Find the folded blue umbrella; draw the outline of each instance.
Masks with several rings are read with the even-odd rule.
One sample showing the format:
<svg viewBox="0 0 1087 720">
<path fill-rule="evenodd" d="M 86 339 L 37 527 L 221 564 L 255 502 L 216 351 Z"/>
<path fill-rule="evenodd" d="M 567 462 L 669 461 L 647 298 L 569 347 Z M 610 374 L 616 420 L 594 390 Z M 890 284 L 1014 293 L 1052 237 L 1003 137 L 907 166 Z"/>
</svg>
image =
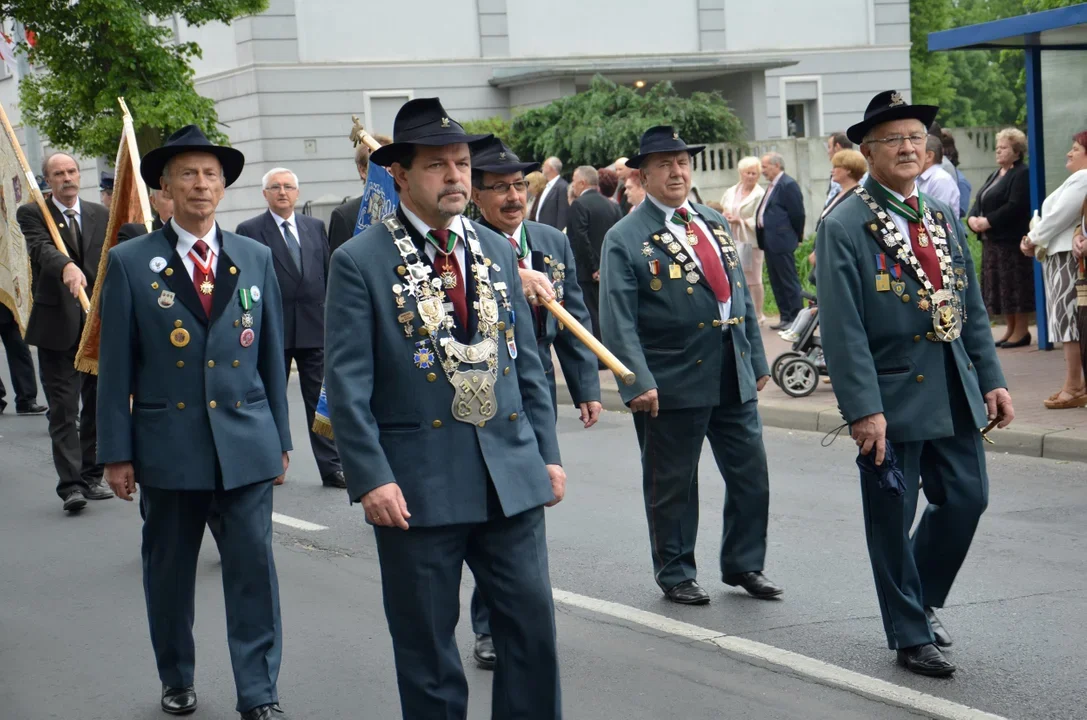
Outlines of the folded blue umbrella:
<svg viewBox="0 0 1087 720">
<path fill-rule="evenodd" d="M 876 452 L 874 448 L 868 455 L 859 454 L 856 461 L 863 479 L 875 479 L 878 483 L 879 488 L 896 497 L 901 496 L 905 490 L 904 476 L 898 465 L 896 456 L 891 443 L 887 442 L 885 446 L 885 456 L 882 464 L 878 466 L 875 463 Z"/>
</svg>

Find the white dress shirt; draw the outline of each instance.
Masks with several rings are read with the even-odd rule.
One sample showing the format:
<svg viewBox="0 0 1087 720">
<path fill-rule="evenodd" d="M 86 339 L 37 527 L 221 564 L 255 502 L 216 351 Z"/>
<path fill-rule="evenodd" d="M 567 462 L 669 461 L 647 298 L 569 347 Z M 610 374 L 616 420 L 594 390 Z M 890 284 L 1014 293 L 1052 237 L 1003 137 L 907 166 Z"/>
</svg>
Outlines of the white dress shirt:
<svg viewBox="0 0 1087 720">
<path fill-rule="evenodd" d="M 666 226 L 669 231 L 680 243 L 684 249 L 684 253 L 703 271 L 703 266 L 700 258 L 688 244 L 686 236 L 686 226 L 672 222 L 677 209 L 666 206 L 647 192 L 646 198 L 659 208 L 664 214 L 666 218 Z M 714 249 L 716 255 L 720 258 L 721 252 L 712 232 L 687 200 L 681 207 L 687 209 L 689 216 L 709 241 L 710 247 Z M 731 316 L 732 302 L 731 291 L 731 285 L 726 267 L 722 261 L 722 270 L 725 276 L 725 280 L 730 284 L 730 298 L 724 302 L 718 301 L 720 319 L 726 322 Z M 662 273 L 668 269 L 663 266 Z"/>
<path fill-rule="evenodd" d="M 926 170 L 918 177 L 916 184 L 920 191 L 924 194 L 947 204 L 957 219 L 960 209 L 960 198 L 961 194 L 956 179 L 945 171 L 941 166 L 933 165 Z"/>
<path fill-rule="evenodd" d="M 535 220 L 539 222 L 539 216 L 545 201 L 548 195 L 552 190 L 554 186 L 561 176 L 557 175 L 549 181 L 541 192 L 539 200 L 536 207 L 536 215 Z"/>
<path fill-rule="evenodd" d="M 777 183 L 784 174 L 783 170 L 771 181 L 766 189 L 765 193 L 758 209 L 757 222 L 758 227 L 764 227 L 764 215 L 771 195 L 775 188 Z"/>
<path fill-rule="evenodd" d="M 77 195 L 75 204 L 71 209 L 75 211 L 75 218 L 78 228 L 82 231 L 81 203 Z M 57 200 L 56 195 L 51 195 L 51 200 L 54 205 L 68 221 L 66 213 L 69 209 Z"/>
<path fill-rule="evenodd" d="M 467 233 L 464 227 L 464 216 L 457 215 L 448 228 L 458 236 L 459 240 L 455 247 L 454 251 L 459 267 L 460 280 L 464 282 L 466 269 L 465 260 L 465 250 L 467 238 Z M 428 225 L 403 204 L 399 205 L 405 216 L 424 239 L 432 229 Z M 428 257 L 433 264 L 438 254 L 437 248 L 430 242 L 425 242 L 425 250 Z"/>
<path fill-rule="evenodd" d="M 170 223 L 179 238 L 175 250 L 181 258 L 191 279 L 194 274 L 196 265 L 189 254 L 198 240 L 203 240 L 208 247 L 211 254 L 211 269 L 213 274 L 218 277 L 217 265 L 220 249 L 217 234 L 217 225 L 214 224 L 207 234 L 203 238 L 198 238 L 191 233 L 180 227 L 172 217 Z"/>
<path fill-rule="evenodd" d="M 515 249 L 515 253 L 520 253 L 520 242 L 523 230 L 523 222 L 517 226 L 511 234 L 507 235 L 502 233 L 504 237 L 508 238 L 512 237 L 517 244 Z M 531 269 L 531 256 L 519 261 L 519 265 L 525 269 Z"/>
</svg>

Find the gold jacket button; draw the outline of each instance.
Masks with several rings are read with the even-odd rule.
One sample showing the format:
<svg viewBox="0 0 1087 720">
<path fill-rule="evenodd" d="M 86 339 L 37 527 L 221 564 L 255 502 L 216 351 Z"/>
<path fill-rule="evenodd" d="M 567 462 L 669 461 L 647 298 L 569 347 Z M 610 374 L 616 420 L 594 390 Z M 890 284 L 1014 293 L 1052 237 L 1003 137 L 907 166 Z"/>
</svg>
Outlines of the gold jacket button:
<svg viewBox="0 0 1087 720">
<path fill-rule="evenodd" d="M 207 364 L 209 368 L 213 368 L 215 367 L 215 363 L 213 360 L 209 360 Z"/>
<path fill-rule="evenodd" d="M 176 406 L 178 410 L 183 410 L 185 409 L 185 405 L 183 402 L 179 402 Z"/>
<path fill-rule="evenodd" d="M 509 375 L 510 369 L 509 367 L 505 367 L 503 373 L 505 375 Z"/>
<path fill-rule="evenodd" d="M 217 405 L 216 401 L 212 400 L 211 402 L 210 400 L 209 406 L 211 409 L 215 409 L 217 406 Z"/>
<path fill-rule="evenodd" d="M 974 368 L 975 367 L 970 363 L 969 362 L 967 366 L 968 370 L 973 370 Z"/>
<path fill-rule="evenodd" d="M 742 358 L 746 357 L 746 353 L 745 351 L 741 351 L 741 356 Z"/>
<path fill-rule="evenodd" d="M 167 277 L 172 276 L 173 272 L 172 268 L 167 267 L 164 272 L 164 273 Z"/>
<path fill-rule="evenodd" d="M 906 303 L 910 302 L 911 298 L 909 294 L 907 293 L 908 294 L 903 294 L 901 297 L 902 303 Z"/>
<path fill-rule="evenodd" d="M 913 339 L 913 340 L 915 343 L 920 342 L 921 338 L 921 336 L 919 335 L 915 335 Z"/>
<path fill-rule="evenodd" d="M 702 360 L 701 359 L 697 359 L 699 360 L 696 360 L 696 365 L 698 365 L 702 364 Z"/>
<path fill-rule="evenodd" d="M 722 322 L 716 319 L 712 321 L 712 327 L 716 328 L 721 326 Z"/>
<path fill-rule="evenodd" d="M 517 413 L 512 413 L 509 417 L 510 422 L 511 421 L 515 421 L 519 418 Z"/>
<path fill-rule="evenodd" d="M 175 328 L 179 328 L 182 327 L 182 320 L 178 319 L 179 320 L 175 320 L 174 324 Z"/>
<path fill-rule="evenodd" d="M 437 378 L 436 374 L 432 372 L 428 373 L 426 377 L 428 382 L 435 382 Z"/>
<path fill-rule="evenodd" d="M 497 329 L 501 331 L 502 330 L 504 330 L 506 326 L 505 325 L 504 321 L 499 321 L 497 324 Z"/>
<path fill-rule="evenodd" d="M 237 401 L 235 405 L 236 408 L 240 408 L 242 406 L 242 402 L 241 401 Z"/>
<path fill-rule="evenodd" d="M 235 275 L 237 272 L 237 270 L 235 266 L 230 266 L 229 271 L 231 275 Z"/>
<path fill-rule="evenodd" d="M 178 368 L 183 368 L 185 364 L 184 361 L 177 361 L 177 363 L 176 364 Z"/>
<path fill-rule="evenodd" d="M 439 420 L 434 420 L 432 423 L 432 427 L 436 429 L 442 427 L 442 422 Z"/>
<path fill-rule="evenodd" d="M 240 361 L 236 360 L 232 362 L 232 367 L 234 367 L 236 368 L 240 366 Z"/>
<path fill-rule="evenodd" d="M 915 378 L 918 383 L 922 383 L 924 381 L 924 377 L 923 375 L 919 375 Z"/>
<path fill-rule="evenodd" d="M 697 327 L 699 328 L 697 329 L 702 329 L 705 327 L 705 323 L 704 322 L 700 322 Z"/>
<path fill-rule="evenodd" d="M 486 421 L 482 421 L 478 423 L 478 427 L 482 428 L 485 427 L 486 423 Z"/>
<path fill-rule="evenodd" d="M 233 327 L 238 327 L 240 324 L 240 320 L 235 320 L 233 324 L 235 326 Z"/>
<path fill-rule="evenodd" d="M 691 286 L 687 287 L 687 294 L 692 295 L 693 295 L 694 291 L 693 287 L 689 287 Z"/>
<path fill-rule="evenodd" d="M 934 332 L 930 331 L 926 333 L 926 338 L 930 341 L 936 341 L 936 337 Z"/>
</svg>

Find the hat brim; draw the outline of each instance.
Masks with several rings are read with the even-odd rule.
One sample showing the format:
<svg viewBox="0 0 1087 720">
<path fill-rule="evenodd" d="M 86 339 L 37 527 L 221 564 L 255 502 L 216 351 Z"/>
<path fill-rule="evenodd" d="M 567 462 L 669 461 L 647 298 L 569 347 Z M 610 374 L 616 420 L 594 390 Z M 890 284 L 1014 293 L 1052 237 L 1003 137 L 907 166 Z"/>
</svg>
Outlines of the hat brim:
<svg viewBox="0 0 1087 720">
<path fill-rule="evenodd" d="M 686 150 L 691 157 L 700 153 L 705 149 L 706 145 L 697 145 L 669 150 L 662 150 L 644 153 L 635 155 L 627 159 L 626 167 L 632 169 L 639 169 L 642 163 L 651 155 L 664 153 L 667 154 L 679 152 Z"/>
<path fill-rule="evenodd" d="M 159 190 L 162 173 L 169 160 L 181 154 L 196 152 L 211 154 L 218 158 L 223 168 L 224 186 L 228 187 L 238 179 L 244 167 L 244 155 L 240 151 L 230 147 L 211 145 L 175 145 L 157 148 L 147 153 L 141 161 L 141 175 L 148 188 Z"/>
<path fill-rule="evenodd" d="M 522 172 L 526 175 L 539 169 L 542 165 L 537 162 L 525 162 L 521 163 L 511 163 L 491 165 L 473 165 L 472 169 L 502 175 L 517 173 Z"/>
<path fill-rule="evenodd" d="M 872 128 L 878 125 L 896 120 L 913 119 L 921 121 L 925 126 L 927 132 L 939 111 L 939 106 L 923 105 L 904 105 L 886 109 L 880 113 L 850 127 L 846 133 L 849 140 L 858 145 L 863 143 L 865 137 Z"/>
<path fill-rule="evenodd" d="M 423 136 L 410 141 L 396 142 L 379 148 L 373 151 L 369 157 L 369 161 L 384 167 L 388 167 L 397 162 L 415 146 L 420 145 L 438 147 L 463 143 L 471 145 L 490 139 L 494 136 L 490 134 L 480 135 L 472 135 L 454 132 L 447 132 Z"/>
</svg>

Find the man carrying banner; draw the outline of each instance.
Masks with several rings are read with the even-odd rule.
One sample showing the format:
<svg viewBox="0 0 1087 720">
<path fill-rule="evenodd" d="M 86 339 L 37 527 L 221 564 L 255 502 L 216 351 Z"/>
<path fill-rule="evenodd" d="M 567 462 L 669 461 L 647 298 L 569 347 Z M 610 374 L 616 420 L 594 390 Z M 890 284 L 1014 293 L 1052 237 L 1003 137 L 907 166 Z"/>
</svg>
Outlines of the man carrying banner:
<svg viewBox="0 0 1087 720">
<path fill-rule="evenodd" d="M 151 207 L 155 214 L 152 224 L 152 231 L 160 229 L 173 217 L 173 201 L 165 197 L 161 190 L 150 190 L 148 197 Z M 117 232 L 117 241 L 122 242 L 148 233 L 145 224 L 138 222 L 124 223 Z"/>
<path fill-rule="evenodd" d="M 334 251 L 346 241 L 366 228 L 370 223 L 363 222 L 362 216 L 366 209 L 361 206 L 365 193 L 333 209 L 328 228 L 330 250 Z M 356 169 L 365 188 L 369 179 L 369 161 L 372 149 L 358 138 L 359 127 L 357 119 L 352 132 L 352 138 L 356 145 L 355 154 Z M 373 138 L 382 146 L 390 144 L 393 140 L 383 135 L 374 135 Z M 376 223 L 380 216 L 372 221 Z"/>
<path fill-rule="evenodd" d="M 513 249 L 503 237 L 462 217 L 471 188 L 470 144 L 491 136 L 469 136 L 444 110 L 437 98 L 409 100 L 396 115 L 393 144 L 374 151 L 369 161 L 391 169 L 401 201 L 397 213 L 363 232 L 333 253 L 328 288 L 326 349 L 327 400 L 352 503 L 361 503 L 366 521 L 374 526 L 404 718 L 464 718 L 467 712 L 467 686 L 455 640 L 462 566 L 467 561 L 490 607 L 497 659 L 492 696 L 492 717 L 537 720 L 562 718 L 552 595 L 547 558 L 544 507 L 561 501 L 565 489 L 551 400 L 536 345 L 531 309 L 524 296 Z"/>
<path fill-rule="evenodd" d="M 149 187 L 161 189 L 175 204 L 175 217 L 159 231 L 116 245 L 111 251 L 101 299 L 99 454 L 111 486 L 123 500 L 131 500 L 138 481 L 144 519 L 142 553 L 147 612 L 162 692 L 161 707 L 169 714 L 191 713 L 196 707 L 193 625 L 196 563 L 210 506 L 214 502 L 221 524 L 216 537 L 221 556 L 229 648 L 242 720 L 287 720 L 278 705 L 277 683 L 282 645 L 278 585 L 272 549 L 272 492 L 286 471 L 291 447 L 284 363 L 282 309 L 271 252 L 258 242 L 221 230 L 215 221 L 215 208 L 241 172 L 245 158 L 236 150 L 211 144 L 195 125 L 181 129 L 142 159 L 141 172 Z"/>
</svg>

